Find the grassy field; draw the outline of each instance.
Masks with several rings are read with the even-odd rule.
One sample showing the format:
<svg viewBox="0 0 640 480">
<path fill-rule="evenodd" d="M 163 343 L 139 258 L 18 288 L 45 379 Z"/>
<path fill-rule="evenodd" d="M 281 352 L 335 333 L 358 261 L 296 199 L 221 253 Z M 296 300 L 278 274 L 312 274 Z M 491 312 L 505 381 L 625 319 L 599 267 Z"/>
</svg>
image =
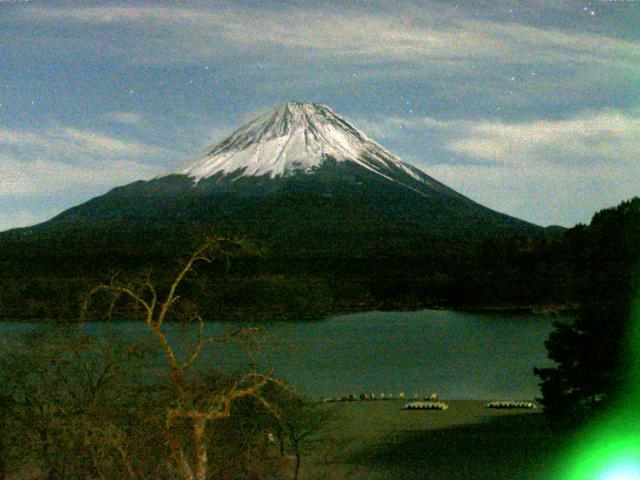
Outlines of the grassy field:
<svg viewBox="0 0 640 480">
<path fill-rule="evenodd" d="M 560 444 L 539 410 L 497 410 L 485 408 L 485 401 L 446 401 L 451 407 L 445 411 L 407 411 L 401 409 L 403 401 L 349 402 L 326 405 L 335 410 L 337 417 L 333 430 L 309 452 L 302 472 L 305 479 L 339 478 L 362 479 L 500 479 L 521 480 L 549 478 L 544 472 L 551 466 L 554 451 Z"/>
</svg>

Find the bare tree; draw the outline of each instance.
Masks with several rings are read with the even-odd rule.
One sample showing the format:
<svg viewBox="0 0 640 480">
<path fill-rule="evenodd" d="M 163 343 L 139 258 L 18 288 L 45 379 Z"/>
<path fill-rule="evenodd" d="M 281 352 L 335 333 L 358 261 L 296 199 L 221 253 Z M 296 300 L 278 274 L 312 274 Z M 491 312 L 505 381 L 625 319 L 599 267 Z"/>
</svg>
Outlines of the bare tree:
<svg viewBox="0 0 640 480">
<path fill-rule="evenodd" d="M 139 286 L 119 281 L 115 275 L 109 284 L 99 285 L 89 292 L 83 310 L 82 318 L 86 317 L 92 298 L 101 292 L 127 298 L 141 310 L 144 322 L 148 330 L 162 350 L 167 363 L 168 371 L 175 394 L 173 405 L 166 413 L 164 431 L 171 454 L 170 462 L 181 480 L 206 480 L 209 467 L 206 430 L 215 422 L 230 417 L 232 402 L 244 397 L 253 397 L 266 404 L 259 392 L 271 380 L 270 375 L 264 375 L 253 372 L 227 383 L 222 389 L 198 391 L 190 386 L 189 372 L 207 346 L 224 343 L 234 339 L 247 343 L 255 341 L 259 331 L 254 328 L 236 328 L 220 336 L 206 336 L 204 319 L 197 313 L 191 313 L 190 320 L 198 323 L 197 340 L 183 359 L 176 352 L 176 346 L 171 343 L 166 333 L 165 323 L 172 308 L 181 297 L 177 293 L 181 284 L 199 263 L 211 264 L 215 259 L 228 262 L 234 251 L 247 250 L 247 244 L 242 240 L 221 237 L 209 239 L 194 251 L 174 278 L 164 294 L 160 294 L 152 283 L 149 275 Z M 110 303 L 110 310 L 115 306 L 115 300 Z M 185 434 L 184 425 L 188 426 Z"/>
<path fill-rule="evenodd" d="M 288 444 L 295 458 L 293 480 L 298 480 L 302 461 L 302 456 L 311 444 L 320 439 L 320 435 L 327 432 L 336 418 L 334 409 L 327 408 L 324 404 L 307 400 L 298 394 L 291 388 L 280 383 L 269 383 L 263 395 L 269 400 L 271 417 L 270 422 L 273 432 L 279 443 L 280 456 L 284 456 L 285 445 Z"/>
</svg>

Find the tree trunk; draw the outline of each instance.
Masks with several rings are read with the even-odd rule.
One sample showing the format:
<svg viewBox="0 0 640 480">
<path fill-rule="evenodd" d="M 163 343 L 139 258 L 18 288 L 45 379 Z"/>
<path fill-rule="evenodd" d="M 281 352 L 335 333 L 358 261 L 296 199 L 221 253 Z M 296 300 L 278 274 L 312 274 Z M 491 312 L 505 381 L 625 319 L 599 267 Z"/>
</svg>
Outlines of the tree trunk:
<svg viewBox="0 0 640 480">
<path fill-rule="evenodd" d="M 56 467 L 55 466 L 49 468 L 47 476 L 48 480 L 58 480 L 59 477 L 57 471 Z"/>
<path fill-rule="evenodd" d="M 182 480 L 194 480 L 194 476 L 192 473 L 191 467 L 189 465 L 182 450 L 179 450 L 175 455 L 177 462 L 177 466 L 181 476 L 182 476 Z"/>
<path fill-rule="evenodd" d="M 53 463 L 49 450 L 49 436 L 46 430 L 41 429 L 37 431 L 38 435 L 41 441 L 42 455 L 42 460 L 44 465 L 47 470 L 47 480 L 58 480 L 59 475 L 58 474 L 56 467 Z"/>
<path fill-rule="evenodd" d="M 194 420 L 193 426 L 194 442 L 196 460 L 194 480 L 206 480 L 208 461 L 206 443 L 204 436 L 205 432 L 206 420 L 198 418 Z"/>
<path fill-rule="evenodd" d="M 167 444 L 171 450 L 174 463 L 179 473 L 179 478 L 182 480 L 194 480 L 194 476 L 191 468 L 179 440 L 173 435 L 169 428 L 163 430 Z"/>
<path fill-rule="evenodd" d="M 294 474 L 294 480 L 298 480 L 300 467 L 301 463 L 301 456 L 297 444 L 295 447 L 295 456 L 296 460 Z"/>
</svg>

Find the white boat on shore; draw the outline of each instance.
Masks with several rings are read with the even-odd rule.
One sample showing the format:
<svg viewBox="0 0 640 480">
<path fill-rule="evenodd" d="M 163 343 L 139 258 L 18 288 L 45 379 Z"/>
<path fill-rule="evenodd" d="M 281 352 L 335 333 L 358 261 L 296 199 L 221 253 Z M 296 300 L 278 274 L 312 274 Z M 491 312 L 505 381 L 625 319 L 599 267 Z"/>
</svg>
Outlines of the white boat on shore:
<svg viewBox="0 0 640 480">
<path fill-rule="evenodd" d="M 423 401 L 418 401 L 414 402 L 411 402 L 404 405 L 402 409 L 409 410 L 447 410 L 449 407 L 449 405 L 443 402 Z"/>
<path fill-rule="evenodd" d="M 533 409 L 537 408 L 533 402 L 529 401 L 513 401 L 502 400 L 498 401 L 493 401 L 486 404 L 486 408 L 503 409 Z"/>
</svg>

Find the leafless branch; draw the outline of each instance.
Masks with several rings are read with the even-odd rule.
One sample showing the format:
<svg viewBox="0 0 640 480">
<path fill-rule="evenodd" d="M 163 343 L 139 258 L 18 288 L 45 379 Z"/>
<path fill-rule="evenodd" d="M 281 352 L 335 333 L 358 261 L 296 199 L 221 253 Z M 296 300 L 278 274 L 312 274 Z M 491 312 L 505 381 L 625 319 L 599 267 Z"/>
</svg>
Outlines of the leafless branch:
<svg viewBox="0 0 640 480">
<path fill-rule="evenodd" d="M 205 480 L 207 473 L 208 463 L 205 431 L 208 423 L 231 416 L 231 405 L 234 400 L 249 396 L 253 396 L 265 405 L 269 405 L 267 401 L 259 395 L 259 391 L 273 378 L 269 375 L 250 374 L 234 383 L 224 391 L 212 394 L 204 406 L 199 406 L 188 389 L 187 370 L 198 360 L 204 348 L 210 345 L 223 343 L 232 339 L 239 339 L 244 348 L 258 335 L 258 328 L 237 328 L 221 336 L 205 337 L 205 327 L 203 318 L 197 313 L 191 316 L 191 321 L 198 321 L 197 341 L 184 361 L 179 360 L 163 329 L 163 325 L 171 308 L 179 299 L 178 288 L 197 263 L 211 263 L 217 258 L 223 258 L 228 268 L 233 253 L 226 246 L 234 245 L 242 249 L 247 244 L 243 240 L 221 237 L 209 239 L 194 251 L 173 279 L 165 296 L 160 299 L 148 273 L 141 286 L 137 290 L 117 280 L 118 274 L 113 275 L 109 284 L 97 286 L 89 292 L 84 304 L 81 318 L 84 319 L 89 308 L 92 297 L 102 292 L 127 296 L 133 303 L 142 307 L 145 313 L 144 320 L 150 332 L 164 352 L 177 395 L 177 407 L 167 411 L 165 427 L 165 434 L 177 472 L 183 480 Z M 193 463 L 187 458 L 181 439 L 172 432 L 177 420 L 188 420 L 191 425 L 192 440 L 196 453 Z M 110 305 L 110 315 L 115 306 L 115 298 Z M 110 369 L 106 368 L 101 375 L 108 375 Z M 120 451 L 124 459 L 126 452 Z"/>
</svg>

